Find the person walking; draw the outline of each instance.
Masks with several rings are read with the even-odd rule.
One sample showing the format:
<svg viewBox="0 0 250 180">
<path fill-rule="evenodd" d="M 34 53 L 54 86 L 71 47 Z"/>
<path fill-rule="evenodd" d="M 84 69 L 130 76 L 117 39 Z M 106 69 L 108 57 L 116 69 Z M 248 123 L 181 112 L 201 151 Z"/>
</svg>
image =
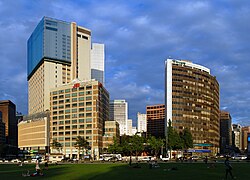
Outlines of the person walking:
<svg viewBox="0 0 250 180">
<path fill-rule="evenodd" d="M 225 179 L 227 179 L 228 173 L 229 173 L 232 179 L 235 179 L 232 174 L 232 167 L 229 160 L 229 157 L 227 156 L 225 161 L 224 162 L 226 169 Z"/>
</svg>

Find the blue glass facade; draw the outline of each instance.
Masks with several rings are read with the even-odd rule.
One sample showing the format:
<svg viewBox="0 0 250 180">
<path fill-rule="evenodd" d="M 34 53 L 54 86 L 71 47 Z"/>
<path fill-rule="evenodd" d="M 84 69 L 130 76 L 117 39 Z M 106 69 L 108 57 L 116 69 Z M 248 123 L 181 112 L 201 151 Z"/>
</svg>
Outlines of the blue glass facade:
<svg viewBox="0 0 250 180">
<path fill-rule="evenodd" d="M 28 41 L 27 47 L 28 53 L 28 77 L 30 76 L 32 72 L 40 62 L 43 58 L 47 58 L 59 61 L 68 62 L 72 61 L 71 60 L 71 28 L 70 23 L 53 19 L 46 17 L 44 17 L 39 23 L 33 32 Z"/>
</svg>

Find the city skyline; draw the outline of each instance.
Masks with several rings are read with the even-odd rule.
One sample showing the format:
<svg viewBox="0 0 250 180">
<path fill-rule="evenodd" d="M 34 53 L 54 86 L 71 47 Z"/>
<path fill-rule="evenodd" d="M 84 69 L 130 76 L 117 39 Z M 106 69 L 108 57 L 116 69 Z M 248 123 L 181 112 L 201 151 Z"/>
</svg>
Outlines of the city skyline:
<svg viewBox="0 0 250 180">
<path fill-rule="evenodd" d="M 1 43 L 0 54 L 2 61 L 0 76 L 0 99 L 5 100 L 9 99 L 15 103 L 18 111 L 26 115 L 28 111 L 27 82 L 27 55 L 27 40 L 39 21 L 45 16 L 77 23 L 91 30 L 93 35 L 93 42 L 105 44 L 105 85 L 106 89 L 110 92 L 110 99 L 125 99 L 128 103 L 130 117 L 135 123 L 137 112 L 146 113 L 146 105 L 164 104 L 164 63 L 167 58 L 186 59 L 209 68 L 220 84 L 220 108 L 231 113 L 233 123 L 239 123 L 243 125 L 250 125 L 248 98 L 250 86 L 248 72 L 250 65 L 247 58 L 250 54 L 248 42 L 250 38 L 248 34 L 250 27 L 246 22 L 250 14 L 250 3 L 246 1 L 236 2 L 184 1 L 172 1 L 160 1 L 156 4 L 152 1 L 126 1 L 122 2 L 110 1 L 90 1 L 76 1 L 72 2 L 58 1 L 41 1 L 37 2 L 27 1 L 0 1 L 1 29 L 0 37 Z"/>
</svg>

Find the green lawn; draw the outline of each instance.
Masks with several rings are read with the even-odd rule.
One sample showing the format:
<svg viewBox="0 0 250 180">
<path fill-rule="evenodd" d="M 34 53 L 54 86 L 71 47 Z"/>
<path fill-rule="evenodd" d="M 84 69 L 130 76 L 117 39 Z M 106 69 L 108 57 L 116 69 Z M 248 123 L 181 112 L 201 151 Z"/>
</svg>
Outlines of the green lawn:
<svg viewBox="0 0 250 180">
<path fill-rule="evenodd" d="M 49 166 L 49 170 L 44 170 L 44 177 L 22 177 L 21 175 L 23 171 L 30 170 L 30 172 L 34 172 L 35 168 L 34 164 L 25 165 L 21 167 L 12 164 L 0 164 L 0 180 L 25 179 L 57 179 L 62 180 L 60 179 L 74 180 L 78 179 L 103 180 L 109 179 L 126 180 L 136 179 L 137 180 L 147 180 L 145 179 L 154 180 L 159 180 L 163 179 L 174 180 L 220 180 L 224 178 L 225 172 L 225 168 L 222 162 L 215 165 L 215 167 L 209 168 L 205 164 L 201 163 L 161 163 L 159 168 L 149 169 L 149 165 L 145 163 L 140 164 L 141 168 L 133 168 L 124 163 L 109 163 L 91 164 L 84 163 L 86 164 L 74 164 L 52 165 Z M 233 174 L 240 180 L 250 180 L 250 163 L 232 163 L 233 169 Z M 169 169 L 176 166 L 177 170 L 169 170 Z M 43 168 L 43 165 L 40 166 Z"/>
</svg>

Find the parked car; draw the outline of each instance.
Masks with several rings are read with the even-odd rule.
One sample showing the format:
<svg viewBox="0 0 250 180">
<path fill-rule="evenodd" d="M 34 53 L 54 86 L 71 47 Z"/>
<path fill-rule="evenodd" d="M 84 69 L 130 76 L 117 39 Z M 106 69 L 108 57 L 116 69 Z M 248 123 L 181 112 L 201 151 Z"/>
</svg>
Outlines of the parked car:
<svg viewBox="0 0 250 180">
<path fill-rule="evenodd" d="M 148 161 L 152 160 L 152 157 L 151 156 L 147 156 L 143 158 L 142 157 L 142 161 Z"/>
<path fill-rule="evenodd" d="M 243 155 L 239 155 L 237 156 L 233 156 L 232 159 L 239 160 L 243 160 L 247 159 L 247 156 Z"/>
<path fill-rule="evenodd" d="M 171 159 L 167 156 L 168 157 L 163 157 L 161 154 L 160 159 L 161 161 L 165 161 L 165 162 L 170 160 Z"/>
<path fill-rule="evenodd" d="M 18 159 L 12 159 L 11 162 L 14 163 L 20 163 L 22 162 Z"/>
</svg>

